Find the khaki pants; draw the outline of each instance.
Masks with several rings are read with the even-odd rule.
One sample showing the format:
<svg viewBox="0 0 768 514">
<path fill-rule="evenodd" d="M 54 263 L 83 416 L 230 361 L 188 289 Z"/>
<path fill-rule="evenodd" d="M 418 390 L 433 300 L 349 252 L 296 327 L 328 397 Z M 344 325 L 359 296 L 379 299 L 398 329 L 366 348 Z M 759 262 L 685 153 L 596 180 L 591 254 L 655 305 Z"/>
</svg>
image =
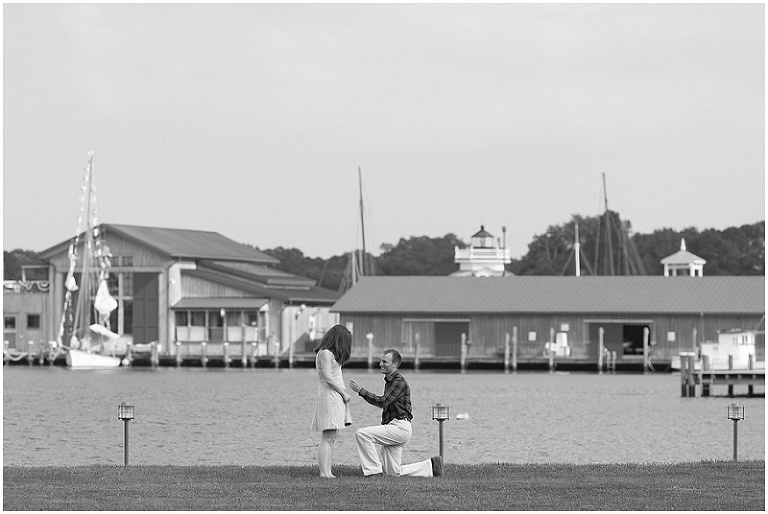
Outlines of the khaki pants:
<svg viewBox="0 0 768 514">
<path fill-rule="evenodd" d="M 411 423 L 405 420 L 394 420 L 386 425 L 381 425 L 362 428 L 357 430 L 355 434 L 362 470 L 365 476 L 380 473 L 393 476 L 410 476 L 433 477 L 431 459 L 407 465 L 402 465 L 402 449 L 411 437 L 412 432 Z M 379 458 L 376 446 L 381 446 L 381 458 L 383 465 Z"/>
</svg>

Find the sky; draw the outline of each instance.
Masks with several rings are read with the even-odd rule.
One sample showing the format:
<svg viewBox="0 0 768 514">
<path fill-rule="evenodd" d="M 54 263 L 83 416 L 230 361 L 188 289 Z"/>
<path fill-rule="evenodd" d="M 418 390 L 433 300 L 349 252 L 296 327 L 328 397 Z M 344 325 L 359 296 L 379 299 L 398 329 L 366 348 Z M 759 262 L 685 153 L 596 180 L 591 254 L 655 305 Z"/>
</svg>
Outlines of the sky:
<svg viewBox="0 0 768 514">
<path fill-rule="evenodd" d="M 667 228 L 723 229 L 765 220 L 765 8 L 763 4 L 113 4 L 3 4 L 3 249 L 44 250 L 76 234 L 88 151 L 94 151 L 99 222 L 211 231 L 259 248 L 299 248 L 308 258 L 338 256 L 362 246 L 358 169 L 361 175 L 366 249 L 377 255 L 380 245 L 415 236 L 442 237 L 451 232 L 466 242 L 481 226 L 500 239 L 506 226 L 506 243 L 515 259 L 523 256 L 534 237 L 577 216 L 599 216 L 604 210 L 603 176 L 608 207 L 630 221 L 635 234 Z"/>
</svg>

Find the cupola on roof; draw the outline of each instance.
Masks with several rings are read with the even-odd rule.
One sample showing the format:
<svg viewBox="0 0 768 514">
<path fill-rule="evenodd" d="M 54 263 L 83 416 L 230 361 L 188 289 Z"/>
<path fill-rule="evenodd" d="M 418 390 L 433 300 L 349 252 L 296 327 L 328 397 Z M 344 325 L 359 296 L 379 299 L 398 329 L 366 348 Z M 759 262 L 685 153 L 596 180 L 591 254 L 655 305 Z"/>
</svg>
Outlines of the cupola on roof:
<svg viewBox="0 0 768 514">
<path fill-rule="evenodd" d="M 481 229 L 477 233 L 470 237 L 475 238 L 493 238 L 494 236 L 485 230 L 483 225 L 481 225 Z"/>
<path fill-rule="evenodd" d="M 703 276 L 703 266 L 708 262 L 704 259 L 686 250 L 686 246 L 684 238 L 682 238 L 679 251 L 661 260 L 661 262 L 664 266 L 664 276 L 685 276 L 698 277 Z"/>
</svg>

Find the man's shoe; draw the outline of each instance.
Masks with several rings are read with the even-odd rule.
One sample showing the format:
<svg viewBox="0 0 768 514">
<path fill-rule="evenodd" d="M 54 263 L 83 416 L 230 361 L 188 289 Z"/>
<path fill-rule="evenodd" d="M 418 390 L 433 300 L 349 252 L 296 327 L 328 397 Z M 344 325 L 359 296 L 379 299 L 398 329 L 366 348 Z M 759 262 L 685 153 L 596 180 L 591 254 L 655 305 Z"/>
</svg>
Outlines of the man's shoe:
<svg viewBox="0 0 768 514">
<path fill-rule="evenodd" d="M 431 458 L 431 462 L 432 466 L 433 476 L 443 476 L 443 464 L 442 457 L 436 456 Z"/>
<path fill-rule="evenodd" d="M 363 476 L 366 478 L 374 478 L 383 477 L 383 473 L 373 473 L 375 474 L 365 475 Z"/>
</svg>

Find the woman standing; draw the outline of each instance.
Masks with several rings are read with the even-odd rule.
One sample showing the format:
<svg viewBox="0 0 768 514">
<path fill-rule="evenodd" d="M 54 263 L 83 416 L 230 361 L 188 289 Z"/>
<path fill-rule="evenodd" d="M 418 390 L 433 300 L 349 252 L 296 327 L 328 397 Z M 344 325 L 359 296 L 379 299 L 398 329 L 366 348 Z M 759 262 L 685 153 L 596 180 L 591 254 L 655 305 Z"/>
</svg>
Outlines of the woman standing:
<svg viewBox="0 0 768 514">
<path fill-rule="evenodd" d="M 321 438 L 318 450 L 318 460 L 320 471 L 320 476 L 326 478 L 335 478 L 331 471 L 334 445 L 339 429 L 352 422 L 348 417 L 348 404 L 351 398 L 346 389 L 342 375 L 341 367 L 348 361 L 351 351 L 351 333 L 346 327 L 337 324 L 327 332 L 316 349 L 316 368 L 318 372 L 319 382 L 315 411 L 311 426 L 312 430 L 322 432 Z"/>
</svg>

